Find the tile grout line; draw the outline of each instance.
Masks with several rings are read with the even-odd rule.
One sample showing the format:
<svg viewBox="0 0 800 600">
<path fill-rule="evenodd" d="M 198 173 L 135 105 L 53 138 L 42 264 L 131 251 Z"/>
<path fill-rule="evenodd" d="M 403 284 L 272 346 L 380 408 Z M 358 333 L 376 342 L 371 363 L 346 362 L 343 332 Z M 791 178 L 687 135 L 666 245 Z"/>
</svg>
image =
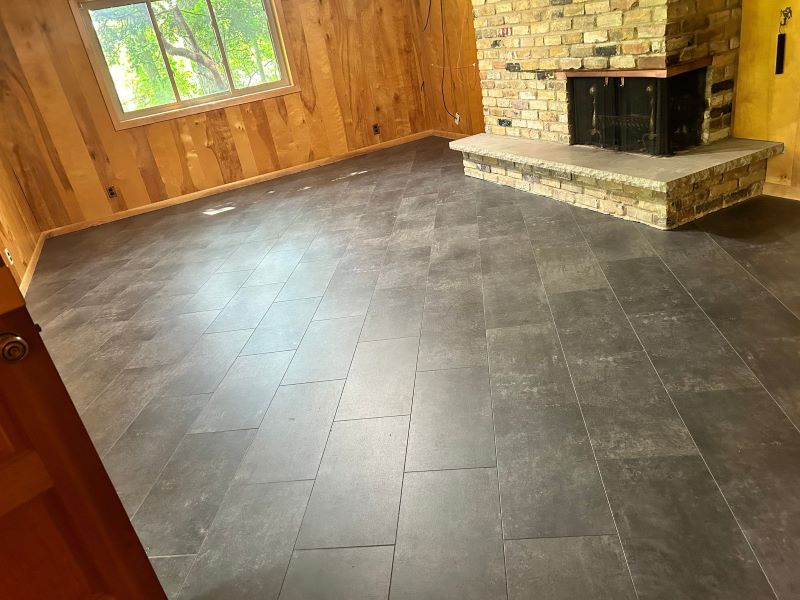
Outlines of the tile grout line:
<svg viewBox="0 0 800 600">
<path fill-rule="evenodd" d="M 687 425 L 664 382 L 649 353 L 643 343 L 627 312 L 626 312 L 615 291 L 611 285 L 602 266 L 576 218 L 573 210 L 572 213 L 573 221 L 582 235 L 616 302 L 626 319 L 659 381 L 694 445 L 707 471 L 736 524 L 752 555 L 759 567 L 776 600 L 779 598 L 750 541 L 733 509 L 728 501 L 694 437 L 690 429 Z M 695 300 L 682 284 L 656 251 L 656 255 L 690 297 Z M 655 253 L 655 249 L 641 233 L 637 232 L 651 248 Z M 712 320 L 712 325 L 716 326 Z"/>
<path fill-rule="evenodd" d="M 552 323 L 571 383 L 573 391 L 581 417 L 601 484 L 620 546 L 635 597 L 639 599 L 639 593 L 637 589 L 628 558 L 628 554 L 625 549 L 610 499 L 597 456 L 593 441 L 585 417 L 581 401 L 574 380 L 571 368 L 565 352 L 558 327 L 553 312 L 550 297 L 539 269 L 536 254 L 527 221 L 525 221 L 525 226 L 532 252 L 533 258 L 546 300 Z M 570 214 L 576 226 L 581 231 L 582 237 L 586 240 L 570 208 Z"/>
<path fill-rule="evenodd" d="M 427 289 L 428 275 L 430 268 L 432 252 L 429 253 L 428 268 L 426 271 L 425 290 L 425 294 L 423 294 L 423 304 L 420 316 L 417 351 L 412 389 L 411 401 L 409 407 L 408 423 L 406 435 L 406 445 L 405 443 L 403 466 L 401 476 L 400 494 L 398 500 L 398 505 L 396 522 L 395 527 L 395 542 L 390 566 L 388 587 L 387 594 L 387 600 L 390 598 L 394 573 L 395 560 L 397 552 L 397 546 L 400 516 L 402 508 L 402 497 L 405 484 L 405 478 L 413 408 L 417 376 L 417 369 L 419 361 L 419 354 L 421 346 L 422 330 L 422 323 L 424 316 L 425 301 L 427 294 Z M 407 183 L 400 193 L 401 197 L 400 206 L 405 199 L 404 192 L 407 186 Z M 393 235 L 397 227 L 397 216 L 396 216 L 392 234 Z M 388 258 L 389 250 L 388 243 L 386 255 Z"/>
<path fill-rule="evenodd" d="M 503 520 L 503 510 L 502 495 L 499 474 L 500 469 L 498 456 L 497 433 L 495 418 L 495 412 L 494 397 L 492 389 L 492 373 L 488 340 L 488 330 L 486 322 L 486 298 L 482 265 L 479 208 L 478 208 L 480 200 L 476 198 L 475 209 L 478 242 L 477 247 L 478 262 L 480 273 L 483 315 L 484 319 L 484 345 L 486 352 L 486 369 L 489 387 L 488 389 L 491 409 L 495 465 L 494 466 L 498 501 L 500 533 L 500 544 L 502 549 L 506 600 L 510 597 L 509 579 L 508 574 L 505 532 Z M 518 209 L 517 205 L 513 205 Z"/>
<path fill-rule="evenodd" d="M 752 280 L 762 287 L 766 291 L 782 306 L 800 321 L 800 316 L 785 304 L 772 289 L 765 284 L 753 273 L 748 269 L 734 256 L 720 244 L 714 236 L 700 225 L 698 230 L 711 240 L 713 244 L 719 248 L 722 253 L 723 253 L 736 263 L 739 268 Z"/>
<path fill-rule="evenodd" d="M 366 322 L 366 315 L 365 313 L 358 336 L 355 343 L 348 367 L 347 373 L 344 378 L 341 391 L 340 392 L 336 408 L 333 413 L 334 416 L 329 429 L 320 459 L 318 464 L 317 469 L 302 516 L 300 520 L 300 525 L 294 540 L 290 556 L 289 562 L 286 566 L 278 593 L 277 597 L 280 598 L 284 588 L 290 566 L 295 553 L 299 550 L 296 548 L 302 528 L 313 493 L 315 487 L 319 476 L 319 472 L 324 458 L 333 428 L 336 422 L 336 414 L 338 411 L 344 391 L 352 366 L 358 346 L 360 337 Z M 372 295 L 369 303 L 367 307 L 367 312 L 368 314 L 375 292 L 375 288 L 373 288 Z M 358 231 L 358 227 L 356 227 L 348 243 L 348 249 L 349 249 L 356 231 Z M 332 275 L 323 293 L 322 299 L 327 291 L 333 276 Z M 303 340 L 307 332 L 313 322 L 313 316 L 303 336 Z M 374 194 L 374 184 L 372 190 L 370 197 L 370 202 Z M 388 246 L 384 254 L 384 261 L 388 250 Z M 364 210 L 370 205 L 368 200 Z M 337 259 L 337 269 L 339 264 L 341 259 Z M 364 213 L 363 211 L 359 218 L 363 217 Z M 302 550 L 311 550 L 309 549 L 299 549 Z M 319 304 L 316 309 L 319 310 Z M 346 249 L 345 254 L 348 253 Z M 320 306 L 322 302 L 320 299 Z M 348 188 L 350 182 L 348 182 Z M 298 345 L 298 350 L 300 346 Z"/>
</svg>

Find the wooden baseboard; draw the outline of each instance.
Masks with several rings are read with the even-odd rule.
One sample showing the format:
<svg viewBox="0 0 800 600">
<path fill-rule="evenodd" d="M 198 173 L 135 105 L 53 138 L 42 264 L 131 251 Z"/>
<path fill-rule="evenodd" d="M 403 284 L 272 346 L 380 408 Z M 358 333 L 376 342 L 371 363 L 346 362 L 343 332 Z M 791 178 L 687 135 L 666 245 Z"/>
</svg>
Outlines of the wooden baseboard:
<svg viewBox="0 0 800 600">
<path fill-rule="evenodd" d="M 433 136 L 446 137 L 457 134 L 428 130 L 355 150 L 339 155 L 314 161 L 203 190 L 107 215 L 98 218 L 80 222 L 48 230 L 43 233 L 48 238 L 59 236 L 173 206 L 261 183 L 326 165 Z"/>
<path fill-rule="evenodd" d="M 800 189 L 787 185 L 765 182 L 763 193 L 766 195 L 774 196 L 794 200 L 800 200 Z"/>
<path fill-rule="evenodd" d="M 452 140 L 461 139 L 468 137 L 473 134 L 467 134 L 455 132 L 451 132 L 442 130 L 432 130 L 428 133 L 433 136 L 441 137 Z"/>
<path fill-rule="evenodd" d="M 27 293 L 42 251 L 45 241 L 50 237 L 46 232 L 42 232 L 39 236 L 31 257 L 29 259 L 28 265 L 20 281 L 19 288 L 23 296 Z"/>
<path fill-rule="evenodd" d="M 348 152 L 343 154 L 314 161 L 226 184 L 111 214 L 105 216 L 44 231 L 38 239 L 35 250 L 20 284 L 20 288 L 25 295 L 30 284 L 44 244 L 47 239 L 166 208 L 253 185 L 319 167 L 433 136 L 451 139 L 459 139 L 466 136 L 466 134 L 435 130 L 424 131 Z"/>
</svg>

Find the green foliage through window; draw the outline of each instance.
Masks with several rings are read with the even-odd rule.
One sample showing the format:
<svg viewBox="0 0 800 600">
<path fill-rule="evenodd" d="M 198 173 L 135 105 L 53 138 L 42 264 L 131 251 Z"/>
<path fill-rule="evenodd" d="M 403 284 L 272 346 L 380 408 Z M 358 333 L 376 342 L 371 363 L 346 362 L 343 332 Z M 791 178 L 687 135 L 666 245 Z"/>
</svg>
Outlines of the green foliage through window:
<svg viewBox="0 0 800 600">
<path fill-rule="evenodd" d="M 123 111 L 128 113 L 210 97 L 239 94 L 242 90 L 281 82 L 285 76 L 279 54 L 280 50 L 274 43 L 269 20 L 263 0 L 139 0 L 135 2 L 128 1 L 117 5 L 93 8 L 91 1 L 83 5 L 89 14 Z"/>
</svg>

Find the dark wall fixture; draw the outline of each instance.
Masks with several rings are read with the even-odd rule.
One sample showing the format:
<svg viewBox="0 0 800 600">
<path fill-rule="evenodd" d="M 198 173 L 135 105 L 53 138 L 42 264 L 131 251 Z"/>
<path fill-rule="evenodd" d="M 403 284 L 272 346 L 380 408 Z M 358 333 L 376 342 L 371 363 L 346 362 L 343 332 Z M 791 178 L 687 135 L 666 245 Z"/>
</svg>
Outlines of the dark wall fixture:
<svg viewBox="0 0 800 600">
<path fill-rule="evenodd" d="M 570 78 L 569 83 L 570 121 L 573 144 L 594 146 L 622 151 L 655 155 L 668 155 L 700 144 L 705 104 L 706 69 L 702 68 L 668 78 L 634 77 L 604 77 Z"/>
<path fill-rule="evenodd" d="M 781 22 L 779 27 L 779 31 L 777 45 L 776 70 L 774 71 L 779 75 L 784 73 L 784 69 L 786 45 L 786 34 L 783 30 L 793 15 L 791 6 L 781 10 Z"/>
</svg>

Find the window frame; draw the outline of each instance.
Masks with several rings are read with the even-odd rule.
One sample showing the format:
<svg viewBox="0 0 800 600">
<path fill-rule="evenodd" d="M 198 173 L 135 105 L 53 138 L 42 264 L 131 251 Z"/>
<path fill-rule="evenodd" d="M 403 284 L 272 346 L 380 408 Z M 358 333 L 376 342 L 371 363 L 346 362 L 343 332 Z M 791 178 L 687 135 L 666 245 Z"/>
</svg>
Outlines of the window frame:
<svg viewBox="0 0 800 600">
<path fill-rule="evenodd" d="M 285 22 L 280 0 L 261 0 L 264 7 L 276 56 L 283 78 L 276 82 L 270 82 L 242 89 L 235 88 L 227 56 L 211 2 L 206 0 L 224 65 L 225 73 L 230 90 L 193 99 L 182 100 L 154 107 L 127 112 L 123 110 L 112 76 L 89 13 L 89 8 L 99 9 L 136 4 L 145 4 L 149 13 L 175 97 L 180 98 L 171 66 L 167 57 L 161 31 L 155 19 L 150 0 L 69 0 L 86 51 L 115 129 L 120 130 L 183 117 L 278 96 L 300 92 L 300 87 L 294 83 L 293 64 L 284 40 Z"/>
</svg>

